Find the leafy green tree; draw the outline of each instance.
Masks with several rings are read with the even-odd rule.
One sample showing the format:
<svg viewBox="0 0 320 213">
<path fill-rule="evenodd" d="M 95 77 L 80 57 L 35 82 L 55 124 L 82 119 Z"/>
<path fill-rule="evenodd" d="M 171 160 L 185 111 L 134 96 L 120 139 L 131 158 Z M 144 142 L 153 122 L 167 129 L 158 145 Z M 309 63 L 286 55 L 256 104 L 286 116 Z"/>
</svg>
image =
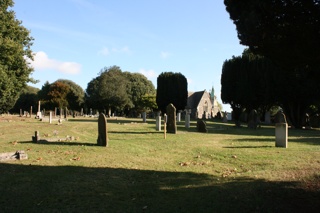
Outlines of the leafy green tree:
<svg viewBox="0 0 320 213">
<path fill-rule="evenodd" d="M 279 101 L 280 105 L 284 110 L 291 123 L 297 128 L 301 128 L 305 118 L 305 114 L 310 105 L 319 100 L 320 89 L 318 85 L 320 78 L 320 53 L 318 50 L 320 46 L 320 32 L 319 28 L 320 10 L 320 6 L 319 1 L 293 0 L 275 0 L 267 1 L 245 0 L 225 0 L 226 9 L 236 26 L 240 43 L 249 47 L 252 52 L 262 55 L 270 59 L 281 68 L 278 74 L 282 82 L 281 89 L 275 94 Z"/>
<path fill-rule="evenodd" d="M 69 86 L 70 89 L 66 97 L 68 108 L 75 110 L 80 110 L 81 106 L 82 108 L 84 104 L 85 93 L 83 89 L 77 84 L 74 82 L 70 80 L 62 79 L 60 79 L 54 82 L 60 82 Z"/>
<path fill-rule="evenodd" d="M 60 108 L 62 108 L 69 107 L 67 99 L 67 96 L 70 92 L 70 86 L 64 83 L 58 81 L 53 83 L 50 86 L 48 96 L 51 107 L 52 108 L 56 106 Z"/>
<path fill-rule="evenodd" d="M 104 110 L 121 111 L 127 108 L 131 108 L 133 105 L 132 101 L 131 101 L 127 92 L 127 85 L 129 84 L 129 80 L 125 78 L 119 66 L 113 66 L 111 67 L 105 67 L 100 73 L 100 75 L 89 82 L 86 91 L 86 98 L 88 107 L 91 107 L 100 110 Z"/>
<path fill-rule="evenodd" d="M 176 110 L 184 110 L 186 105 L 187 105 L 188 93 L 188 86 L 186 77 L 180 73 L 167 72 L 163 72 L 158 76 L 157 81 L 157 89 L 156 102 L 160 110 L 164 113 L 166 112 L 166 106 L 171 103 L 176 107 Z"/>
<path fill-rule="evenodd" d="M 24 27 L 22 26 L 22 22 L 16 19 L 14 11 L 9 9 L 14 5 L 13 0 L 1 0 L 0 3 L 0 77 L 0 113 L 6 112 L 12 108 L 19 97 L 20 93 L 26 86 L 26 82 L 33 82 L 33 79 L 29 78 L 29 76 L 33 70 L 29 65 L 27 61 L 33 59 L 31 48 L 33 38 L 29 36 L 29 31 Z"/>
<path fill-rule="evenodd" d="M 10 111 L 11 112 L 16 113 L 20 113 L 20 109 L 22 109 L 24 111 L 30 111 L 30 109 L 31 105 L 33 109 L 37 109 L 38 103 L 38 98 L 37 94 L 39 90 L 40 89 L 30 86 L 28 86 L 24 89 L 23 89 L 19 97 L 14 106 Z"/>
<path fill-rule="evenodd" d="M 147 100 L 148 99 L 153 100 L 149 98 L 153 95 L 155 96 L 156 92 L 155 88 L 151 81 L 147 79 L 143 74 L 137 73 L 124 72 L 124 74 L 125 78 L 130 81 L 127 85 L 127 93 L 129 96 L 133 105 L 133 109 L 139 111 L 145 110 L 146 108 L 151 109 L 150 104 L 151 102 L 148 103 L 148 106 L 145 105 Z"/>
</svg>

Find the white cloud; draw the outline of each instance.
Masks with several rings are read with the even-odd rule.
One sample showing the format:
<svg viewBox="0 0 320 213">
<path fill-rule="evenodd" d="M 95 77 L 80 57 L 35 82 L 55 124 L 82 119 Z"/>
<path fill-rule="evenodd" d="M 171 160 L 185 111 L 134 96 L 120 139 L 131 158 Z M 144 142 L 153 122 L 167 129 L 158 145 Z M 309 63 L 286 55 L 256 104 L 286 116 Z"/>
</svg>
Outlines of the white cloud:
<svg viewBox="0 0 320 213">
<path fill-rule="evenodd" d="M 163 50 L 160 54 L 161 58 L 165 59 L 169 57 L 171 54 L 168 52 L 164 52 Z"/>
<path fill-rule="evenodd" d="M 189 84 L 193 84 L 193 80 L 189 78 L 187 78 L 188 85 Z"/>
<path fill-rule="evenodd" d="M 51 69 L 53 70 L 57 70 L 63 73 L 70 74 L 76 74 L 80 73 L 81 69 L 81 64 L 74 62 L 64 62 L 53 59 L 50 59 L 46 53 L 42 51 L 40 51 L 36 53 L 34 57 L 34 61 L 32 61 L 30 62 L 32 66 L 36 69 L 43 70 Z"/>
<path fill-rule="evenodd" d="M 140 69 L 139 72 L 140 73 L 147 77 L 149 79 L 151 79 L 157 77 L 157 74 L 154 70 L 150 69 L 151 70 Z"/>
</svg>

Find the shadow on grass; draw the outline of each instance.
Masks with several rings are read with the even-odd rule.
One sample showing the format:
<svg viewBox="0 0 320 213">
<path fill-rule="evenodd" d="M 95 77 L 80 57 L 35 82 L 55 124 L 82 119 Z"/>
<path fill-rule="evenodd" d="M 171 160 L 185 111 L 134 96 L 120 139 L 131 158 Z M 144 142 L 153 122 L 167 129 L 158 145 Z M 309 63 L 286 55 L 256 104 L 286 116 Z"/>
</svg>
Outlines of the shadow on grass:
<svg viewBox="0 0 320 213">
<path fill-rule="evenodd" d="M 125 131 L 108 131 L 108 133 L 113 134 L 163 134 L 163 132 L 157 131 L 148 131 L 150 132 L 146 131 L 142 132 L 131 131 L 133 132 Z"/>
<path fill-rule="evenodd" d="M 40 142 L 35 143 L 31 141 L 19 141 L 19 143 L 26 144 L 35 144 L 39 145 L 37 144 L 44 145 L 57 145 L 74 146 L 98 146 L 97 144 L 91 143 L 82 142 L 66 141 L 54 141 L 42 140 L 38 141 Z"/>
<path fill-rule="evenodd" d="M 76 166 L 51 166 L 21 165 L 1 163 L 0 168 L 1 172 L 0 203 L 2 212 L 162 212 L 266 212 L 317 212 L 320 207 L 320 192 L 316 190 L 304 190 L 298 182 L 273 182 L 262 179 L 225 179 L 215 176 L 186 172 L 173 172 L 110 168 L 92 168 Z"/>
<path fill-rule="evenodd" d="M 225 146 L 222 148 L 229 148 L 233 149 L 244 148 L 272 148 L 275 146 Z"/>
</svg>

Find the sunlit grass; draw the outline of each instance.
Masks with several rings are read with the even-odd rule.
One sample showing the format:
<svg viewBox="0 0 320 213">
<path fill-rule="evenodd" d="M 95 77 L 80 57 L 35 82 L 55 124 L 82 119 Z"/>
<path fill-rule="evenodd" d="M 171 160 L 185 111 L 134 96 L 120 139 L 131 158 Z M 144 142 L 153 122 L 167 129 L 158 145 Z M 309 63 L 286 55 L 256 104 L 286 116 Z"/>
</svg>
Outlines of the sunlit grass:
<svg viewBox="0 0 320 213">
<path fill-rule="evenodd" d="M 289 130 L 289 145 L 287 149 L 275 147 L 274 127 L 268 125 L 256 130 L 245 128 L 234 128 L 232 124 L 207 121 L 208 133 L 197 133 L 196 122 L 192 121 L 190 129 L 184 128 L 184 122 L 178 123 L 178 134 L 167 134 L 167 139 L 164 139 L 164 133 L 155 131 L 155 120 L 149 118 L 146 123 L 142 123 L 142 119 L 109 119 L 107 124 L 109 141 L 108 147 L 97 147 L 97 118 L 79 118 L 66 120 L 62 124 L 42 122 L 35 119 L 3 116 L 0 122 L 0 153 L 26 150 L 29 160 L 0 162 L 1 171 L 0 182 L 4 186 L 0 191 L 0 206 L 5 205 L 4 212 L 16 211 L 28 212 L 25 208 L 31 211 L 75 211 L 88 212 L 91 207 L 92 211 L 121 212 L 181 212 L 244 211 L 259 211 L 262 207 L 272 211 L 305 209 L 310 211 L 319 207 L 320 191 L 320 135 L 318 130 Z M 50 142 L 32 143 L 30 138 L 39 130 L 41 138 Z M 25 194 L 12 202 L 11 197 L 22 191 Z M 299 200 L 308 198 L 307 202 L 299 204 Z"/>
</svg>

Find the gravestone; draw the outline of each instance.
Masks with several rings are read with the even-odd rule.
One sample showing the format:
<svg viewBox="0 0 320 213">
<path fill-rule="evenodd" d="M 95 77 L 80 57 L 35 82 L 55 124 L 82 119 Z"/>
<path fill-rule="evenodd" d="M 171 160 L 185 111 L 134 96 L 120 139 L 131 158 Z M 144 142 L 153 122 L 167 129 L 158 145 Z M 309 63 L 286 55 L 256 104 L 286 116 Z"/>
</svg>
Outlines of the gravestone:
<svg viewBox="0 0 320 213">
<path fill-rule="evenodd" d="M 52 121 L 52 111 L 50 111 L 49 114 L 49 122 L 51 125 Z"/>
<path fill-rule="evenodd" d="M 30 108 L 30 119 L 32 116 L 32 105 Z"/>
<path fill-rule="evenodd" d="M 176 134 L 177 130 L 176 121 L 176 109 L 173 104 L 169 104 L 166 108 L 168 118 L 167 116 L 167 132 L 170 133 Z"/>
<path fill-rule="evenodd" d="M 275 123 L 287 123 L 286 117 L 284 113 L 280 111 L 276 114 L 275 119 Z"/>
<path fill-rule="evenodd" d="M 186 113 L 185 120 L 185 128 L 190 128 L 190 115 L 187 111 Z"/>
<path fill-rule="evenodd" d="M 251 110 L 250 114 L 249 112 L 248 121 L 248 128 L 255 129 L 257 128 L 259 122 L 258 119 L 258 114 L 256 110 Z"/>
<path fill-rule="evenodd" d="M 146 112 L 144 112 L 142 113 L 143 123 L 146 123 Z"/>
<path fill-rule="evenodd" d="M 275 140 L 276 138 L 275 146 L 278 147 L 282 147 L 287 148 L 288 146 L 288 127 L 287 123 L 276 123 L 275 134 Z"/>
<path fill-rule="evenodd" d="M 177 122 L 180 122 L 181 120 L 181 112 L 178 112 L 177 115 Z"/>
<path fill-rule="evenodd" d="M 32 135 L 32 140 L 35 144 L 36 143 L 40 140 L 39 132 L 37 131 L 35 131 L 35 135 L 33 137 Z"/>
<path fill-rule="evenodd" d="M 223 115 L 223 117 L 222 122 L 227 123 L 228 122 L 227 113 L 228 112 L 224 112 Z"/>
<path fill-rule="evenodd" d="M 161 131 L 161 116 L 157 116 L 156 119 L 156 131 Z"/>
<path fill-rule="evenodd" d="M 206 127 L 206 124 L 204 120 L 198 120 L 197 123 L 197 128 L 198 132 L 202 132 L 207 133 L 208 131 Z"/>
<path fill-rule="evenodd" d="M 265 122 L 266 124 L 270 124 L 271 122 L 271 115 L 270 111 L 266 111 L 268 112 L 265 112 Z"/>
<path fill-rule="evenodd" d="M 99 116 L 98 121 L 98 132 L 97 145 L 99 146 L 103 146 L 107 147 L 108 146 L 108 142 L 107 127 L 107 121 L 106 117 L 102 112 Z"/>
</svg>

